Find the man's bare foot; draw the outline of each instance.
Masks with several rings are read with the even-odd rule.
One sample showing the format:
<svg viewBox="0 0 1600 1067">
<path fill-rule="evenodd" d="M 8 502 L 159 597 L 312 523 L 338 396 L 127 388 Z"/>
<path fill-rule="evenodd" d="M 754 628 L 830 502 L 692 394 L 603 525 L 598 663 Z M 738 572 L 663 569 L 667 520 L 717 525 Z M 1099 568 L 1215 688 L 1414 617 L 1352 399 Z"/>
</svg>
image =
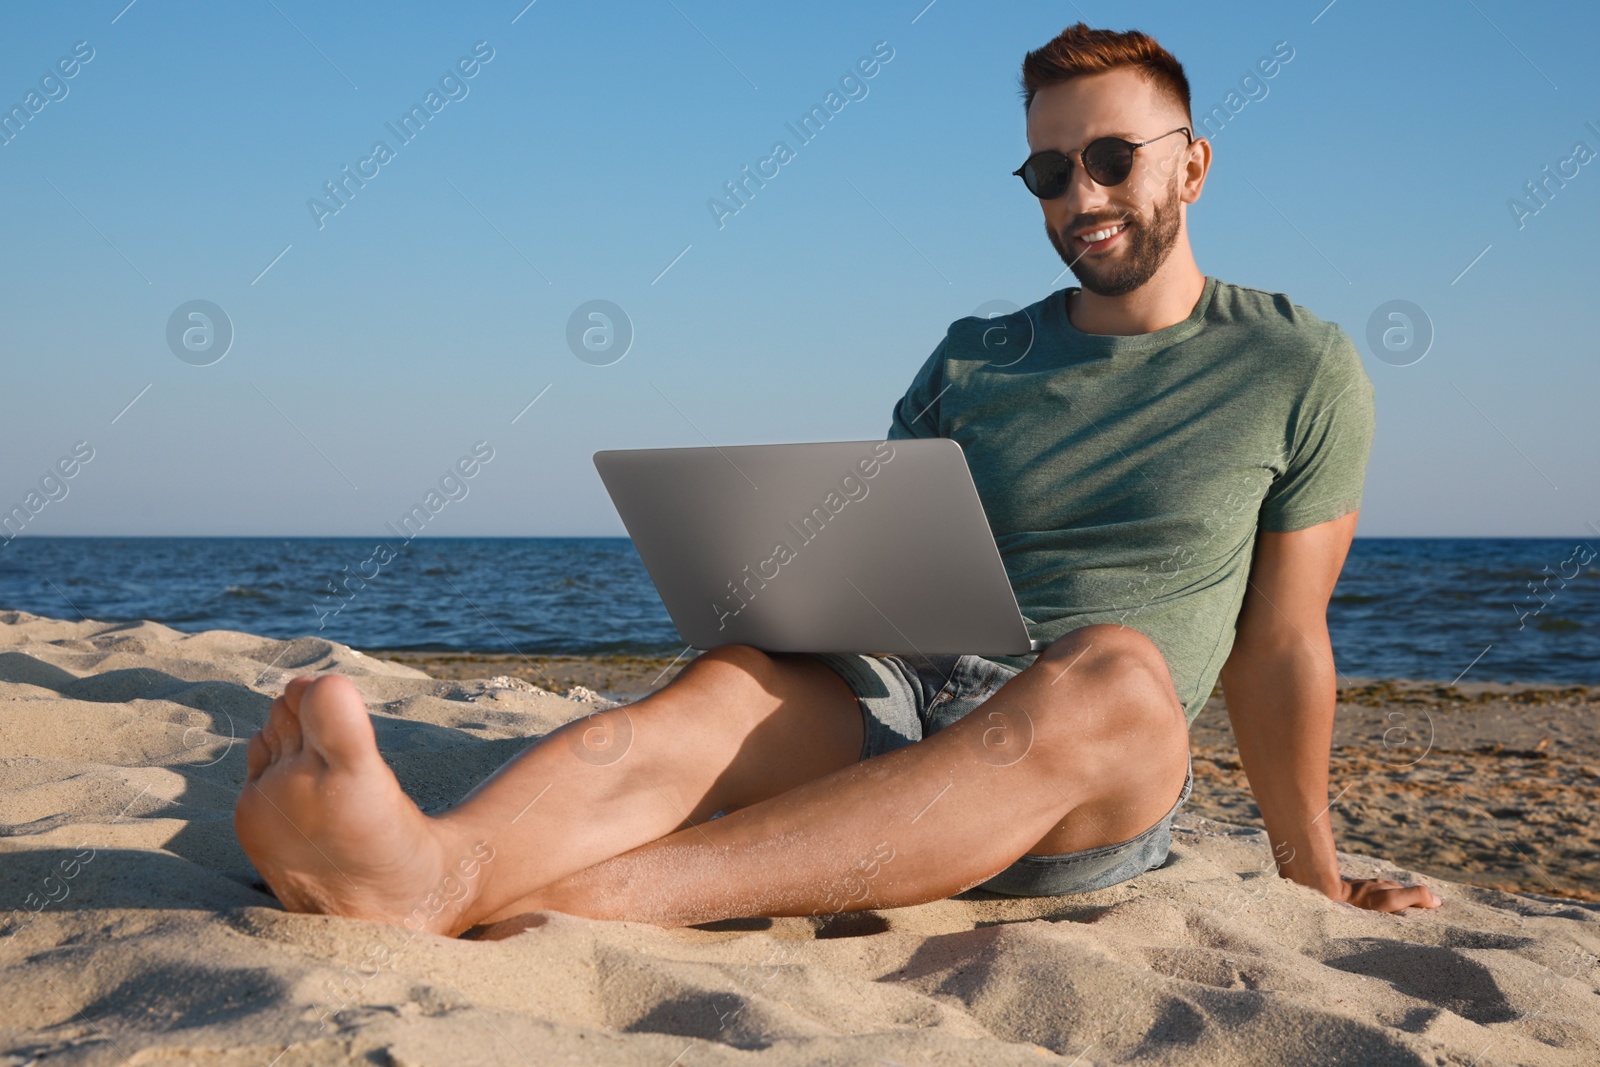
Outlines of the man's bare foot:
<svg viewBox="0 0 1600 1067">
<path fill-rule="evenodd" d="M 474 894 L 478 863 L 493 856 L 453 842 L 442 825 L 424 815 L 405 793 L 379 754 L 372 725 L 360 693 L 349 679 L 338 675 L 293 679 L 272 706 L 267 724 L 251 738 L 247 751 L 247 781 L 235 807 L 235 828 L 242 847 L 286 909 L 384 921 L 427 932 L 453 934 L 466 927 L 465 912 Z"/>
</svg>

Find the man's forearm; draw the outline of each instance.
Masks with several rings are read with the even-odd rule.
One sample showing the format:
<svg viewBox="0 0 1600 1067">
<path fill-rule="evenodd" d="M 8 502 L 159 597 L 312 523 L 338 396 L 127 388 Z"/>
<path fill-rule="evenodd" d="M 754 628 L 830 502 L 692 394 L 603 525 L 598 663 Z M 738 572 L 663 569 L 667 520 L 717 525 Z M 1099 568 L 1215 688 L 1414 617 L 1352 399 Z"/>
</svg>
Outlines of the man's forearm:
<svg viewBox="0 0 1600 1067">
<path fill-rule="evenodd" d="M 1335 897 L 1340 896 L 1341 883 L 1329 809 L 1329 760 L 1337 683 L 1326 628 L 1319 632 L 1297 634 L 1286 644 L 1265 650 L 1238 646 L 1221 673 L 1229 714 L 1245 771 L 1263 818 L 1280 872 L 1286 877 Z"/>
<path fill-rule="evenodd" d="M 1328 778 L 1337 678 L 1326 622 L 1327 607 L 1355 530 L 1357 511 L 1338 519 L 1289 533 L 1260 532 L 1247 593 L 1237 621 L 1235 645 L 1221 673 L 1229 711 L 1241 758 L 1271 841 L 1280 874 L 1332 897 L 1371 910 L 1397 911 L 1414 906 L 1436 908 L 1440 902 L 1424 885 L 1405 886 L 1380 878 L 1342 880 L 1332 832 Z"/>
</svg>

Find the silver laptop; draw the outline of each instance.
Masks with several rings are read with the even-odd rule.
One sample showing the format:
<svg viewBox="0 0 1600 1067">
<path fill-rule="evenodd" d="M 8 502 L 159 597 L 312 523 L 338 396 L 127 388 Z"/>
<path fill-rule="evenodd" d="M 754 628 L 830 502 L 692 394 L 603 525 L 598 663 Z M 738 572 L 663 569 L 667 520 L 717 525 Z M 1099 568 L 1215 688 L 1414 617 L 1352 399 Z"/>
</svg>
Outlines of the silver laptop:
<svg viewBox="0 0 1600 1067">
<path fill-rule="evenodd" d="M 1031 641 L 959 443 L 948 438 L 599 451 L 594 463 L 672 620 L 686 644 L 701 650 L 738 642 L 770 651 L 1019 655 L 1044 647 Z"/>
</svg>

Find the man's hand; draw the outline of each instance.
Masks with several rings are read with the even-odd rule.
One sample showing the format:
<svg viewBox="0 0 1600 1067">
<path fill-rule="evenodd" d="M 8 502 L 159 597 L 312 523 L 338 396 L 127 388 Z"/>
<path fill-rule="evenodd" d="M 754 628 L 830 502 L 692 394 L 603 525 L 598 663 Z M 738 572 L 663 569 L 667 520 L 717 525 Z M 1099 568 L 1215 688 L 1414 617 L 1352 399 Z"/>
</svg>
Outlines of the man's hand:
<svg viewBox="0 0 1600 1067">
<path fill-rule="evenodd" d="M 1404 886 L 1392 881 L 1380 879 L 1354 879 L 1346 877 L 1341 880 L 1342 896 L 1333 897 L 1367 910 L 1383 912 L 1397 912 L 1413 906 L 1429 909 L 1440 907 L 1442 902 L 1426 885 Z"/>
</svg>

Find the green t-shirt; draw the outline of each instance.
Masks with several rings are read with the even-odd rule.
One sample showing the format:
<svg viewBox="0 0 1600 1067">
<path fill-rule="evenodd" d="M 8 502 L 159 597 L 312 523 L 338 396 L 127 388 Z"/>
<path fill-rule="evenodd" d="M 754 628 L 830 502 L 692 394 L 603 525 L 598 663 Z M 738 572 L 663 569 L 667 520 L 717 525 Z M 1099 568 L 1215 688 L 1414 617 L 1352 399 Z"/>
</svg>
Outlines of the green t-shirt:
<svg viewBox="0 0 1600 1067">
<path fill-rule="evenodd" d="M 1190 722 L 1203 706 L 1231 648 L 1258 530 L 1293 532 L 1358 510 L 1374 424 L 1373 388 L 1354 346 L 1339 325 L 1322 321 L 1281 295 L 1207 279 L 1199 301 L 1184 322 L 1133 337 L 1085 334 L 1069 322 L 1065 289 L 1002 319 L 964 318 L 952 324 L 894 409 L 889 438 L 950 437 L 961 444 L 1031 636 L 1044 642 L 1091 623 L 1122 623 L 1148 636 L 1162 651 Z M 1019 669 L 1034 657 L 994 657 Z"/>
</svg>

